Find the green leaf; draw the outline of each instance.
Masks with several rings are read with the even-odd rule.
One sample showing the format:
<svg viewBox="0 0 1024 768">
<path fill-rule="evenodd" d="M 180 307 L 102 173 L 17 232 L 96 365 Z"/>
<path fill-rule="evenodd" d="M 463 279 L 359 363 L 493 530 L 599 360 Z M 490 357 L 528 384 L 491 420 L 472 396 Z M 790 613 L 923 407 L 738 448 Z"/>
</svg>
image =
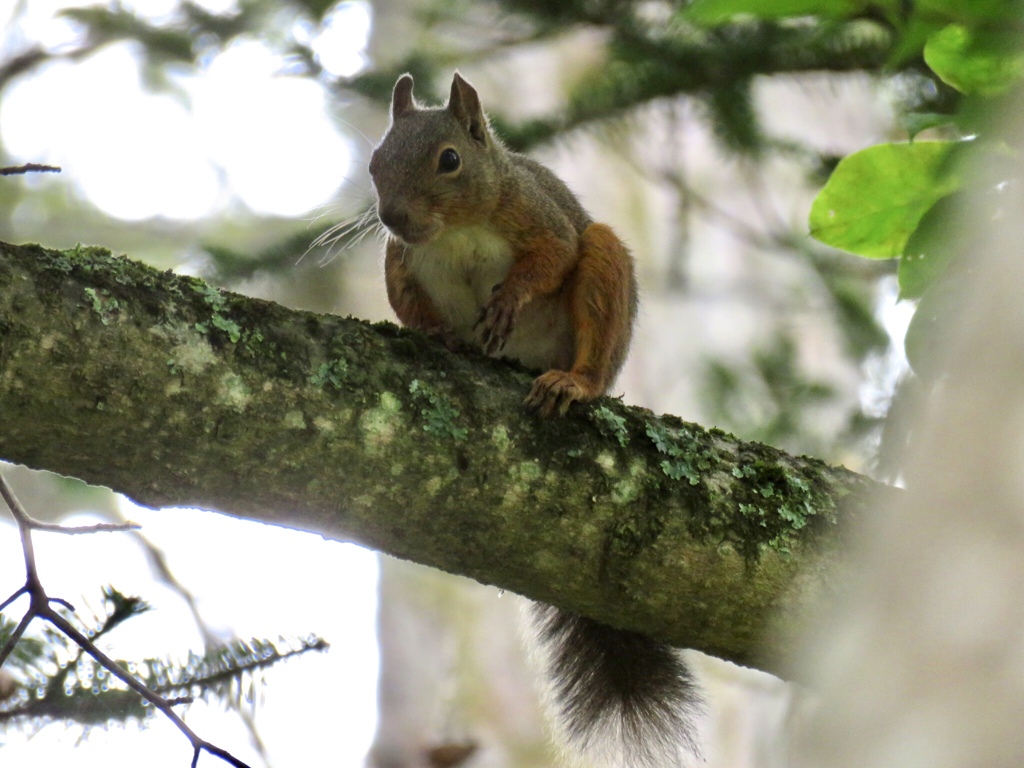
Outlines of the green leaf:
<svg viewBox="0 0 1024 768">
<path fill-rule="evenodd" d="M 983 24 L 996 24 L 1019 21 L 1020 3 L 1003 0 L 915 0 L 914 9 L 916 14 L 932 17 L 940 17 L 970 25 Z"/>
<path fill-rule="evenodd" d="M 947 279 L 937 281 L 922 296 L 907 329 L 904 342 L 907 359 L 914 372 L 925 382 L 935 382 L 945 370 L 942 355 L 945 348 L 944 330 L 956 327 L 956 310 L 962 298 L 957 281 Z"/>
<path fill-rule="evenodd" d="M 899 120 L 911 141 L 921 132 L 928 129 L 948 125 L 955 125 L 955 117 L 951 115 L 938 113 L 926 112 L 910 113 L 902 116 Z"/>
<path fill-rule="evenodd" d="M 924 46 L 931 34 L 948 22 L 944 19 L 938 21 L 929 17 L 923 17 L 919 14 L 915 14 L 907 21 L 901 25 L 900 33 L 894 38 L 894 45 L 887 62 L 886 67 L 891 71 L 895 71 L 905 68 L 909 62 L 919 60 Z"/>
<path fill-rule="evenodd" d="M 863 8 L 867 3 L 861 0 L 694 0 L 687 10 L 686 15 L 694 22 L 711 25 L 723 23 L 738 15 L 750 15 L 759 18 L 780 18 L 798 16 L 847 16 Z"/>
<path fill-rule="evenodd" d="M 898 270 L 899 300 L 919 298 L 927 288 L 943 271 L 949 260 L 948 252 L 941 251 L 934 253 L 911 253 L 905 254 L 900 258 Z"/>
<path fill-rule="evenodd" d="M 945 271 L 947 265 L 957 253 L 969 252 L 969 243 L 958 242 L 963 236 L 958 214 L 967 204 L 962 194 L 953 194 L 937 202 L 924 216 L 907 243 L 898 265 L 899 299 L 918 299 Z"/>
<path fill-rule="evenodd" d="M 945 82 L 965 94 L 975 94 L 986 97 L 1000 94 L 1018 82 L 1024 75 L 1024 54 L 1020 53 L 1018 41 L 1001 31 L 973 30 L 959 24 L 950 24 L 929 36 L 924 48 L 924 58 L 929 67 Z"/>
<path fill-rule="evenodd" d="M 849 155 L 840 162 L 812 205 L 809 222 L 811 235 L 825 244 L 871 258 L 892 258 L 901 255 L 908 240 L 924 214 L 940 199 L 959 188 L 960 179 L 949 167 L 948 159 L 955 142 L 917 142 L 912 144 L 880 144 Z"/>
</svg>

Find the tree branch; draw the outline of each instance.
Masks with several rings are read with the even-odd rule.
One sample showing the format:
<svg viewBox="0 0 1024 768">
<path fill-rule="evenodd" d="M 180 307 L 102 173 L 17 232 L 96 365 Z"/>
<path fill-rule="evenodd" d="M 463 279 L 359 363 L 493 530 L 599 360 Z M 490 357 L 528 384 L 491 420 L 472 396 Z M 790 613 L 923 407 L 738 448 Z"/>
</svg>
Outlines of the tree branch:
<svg viewBox="0 0 1024 768">
<path fill-rule="evenodd" d="M 199 737 L 172 708 L 173 703 L 156 693 L 98 648 L 94 642 L 51 606 L 55 602 L 74 613 L 73 607 L 67 601 L 49 596 L 44 589 L 38 575 L 31 532 L 40 525 L 31 518 L 14 495 L 4 479 L 0 474 L 0 496 L 16 521 L 22 541 L 22 546 L 26 567 L 26 583 L 2 604 L 6 606 L 16 597 L 26 593 L 29 597 L 29 608 L 7 642 L 0 651 L 1 667 L 33 618 L 38 617 L 53 625 L 131 690 L 162 712 L 189 740 L 193 748 L 192 767 L 196 765 L 201 751 L 206 751 L 221 758 L 236 768 L 250 768 L 247 764 L 235 757 L 228 751 Z"/>
<path fill-rule="evenodd" d="M 708 30 L 678 18 L 670 22 L 645 20 L 642 3 L 540 2 L 533 0 L 502 0 L 505 10 L 543 23 L 529 34 L 535 37 L 542 31 L 561 32 L 575 24 L 607 31 L 607 59 L 570 94 L 564 111 L 515 123 L 505 119 L 493 103 L 490 118 L 504 142 L 517 151 L 524 151 L 578 128 L 622 115 L 657 99 L 731 91 L 757 77 L 814 73 L 882 72 L 893 60 L 898 37 L 883 24 L 864 19 L 836 20 L 828 24 L 795 22 L 791 18 L 778 21 L 736 21 Z M 447 74 L 453 65 L 450 54 L 416 50 L 387 69 L 376 68 L 336 82 L 336 87 L 355 91 L 386 106 L 389 102 L 396 78 L 408 70 L 424 85 L 438 81 L 439 69 Z M 920 56 L 906 58 L 898 67 L 899 72 L 921 70 Z"/>
<path fill-rule="evenodd" d="M 606 399 L 553 422 L 538 420 L 520 406 L 531 376 L 500 361 L 451 353 L 420 335 L 393 326 L 313 314 L 216 290 L 196 279 L 163 273 L 99 249 L 52 250 L 0 244 L 0 429 L 0 457 L 113 488 L 150 507 L 194 506 L 345 539 L 588 614 L 600 620 L 771 671 L 789 638 L 769 627 L 801 615 L 808 600 L 831 588 L 832 560 L 844 521 L 866 504 L 874 483 L 850 472 Z"/>
<path fill-rule="evenodd" d="M 34 163 L 28 163 L 20 166 L 16 166 L 0 167 L 0 176 L 24 174 L 36 172 L 54 172 L 58 173 L 62 170 L 60 167 Z"/>
</svg>

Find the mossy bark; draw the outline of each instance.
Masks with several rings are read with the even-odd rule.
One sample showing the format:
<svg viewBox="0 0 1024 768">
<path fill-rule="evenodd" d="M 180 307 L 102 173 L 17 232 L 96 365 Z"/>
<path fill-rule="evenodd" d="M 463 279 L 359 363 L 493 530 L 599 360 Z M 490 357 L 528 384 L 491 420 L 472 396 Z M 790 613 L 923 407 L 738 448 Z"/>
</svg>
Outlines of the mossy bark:
<svg viewBox="0 0 1024 768">
<path fill-rule="evenodd" d="M 541 421 L 521 408 L 531 375 L 500 362 L 450 353 L 419 335 L 393 326 L 298 311 L 211 288 L 199 280 L 163 273 L 99 249 L 53 250 L 0 244 L 0 457 L 112 488 L 152 507 L 194 506 L 362 543 L 384 552 L 464 575 L 730 660 L 773 670 L 788 633 L 771 629 L 801 615 L 810 599 L 835 588 L 833 561 L 845 522 L 867 503 L 874 483 L 853 473 L 606 399 L 557 420 Z"/>
</svg>

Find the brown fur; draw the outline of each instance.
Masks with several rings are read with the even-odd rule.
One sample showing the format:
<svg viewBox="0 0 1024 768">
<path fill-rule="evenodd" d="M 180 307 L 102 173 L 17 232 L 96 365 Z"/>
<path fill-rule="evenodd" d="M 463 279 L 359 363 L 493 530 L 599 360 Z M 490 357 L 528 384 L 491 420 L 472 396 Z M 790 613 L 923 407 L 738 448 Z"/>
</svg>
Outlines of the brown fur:
<svg viewBox="0 0 1024 768">
<path fill-rule="evenodd" d="M 424 109 L 416 106 L 410 76 L 400 78 L 394 90 L 391 127 L 374 153 L 370 166 L 378 201 L 378 213 L 391 233 L 386 249 L 385 274 L 389 300 L 402 323 L 433 334 L 459 338 L 491 355 L 511 357 L 547 369 L 534 383 L 525 403 L 546 416 L 565 412 L 573 401 L 591 401 L 610 389 L 628 351 L 637 303 L 633 261 L 626 247 L 607 225 L 593 223 L 565 185 L 546 168 L 527 158 L 507 151 L 490 132 L 476 91 L 456 73 L 447 108 Z M 563 338 L 532 338 L 560 320 L 544 320 L 561 314 L 572 332 Z M 431 246 L 447 236 L 460 238 L 448 265 Z M 457 152 L 462 162 L 456 171 L 442 174 L 437 163 L 448 148 Z M 496 276 L 494 291 L 484 297 L 473 281 L 481 270 Z M 448 326 L 469 312 L 477 319 L 471 331 Z"/>
</svg>

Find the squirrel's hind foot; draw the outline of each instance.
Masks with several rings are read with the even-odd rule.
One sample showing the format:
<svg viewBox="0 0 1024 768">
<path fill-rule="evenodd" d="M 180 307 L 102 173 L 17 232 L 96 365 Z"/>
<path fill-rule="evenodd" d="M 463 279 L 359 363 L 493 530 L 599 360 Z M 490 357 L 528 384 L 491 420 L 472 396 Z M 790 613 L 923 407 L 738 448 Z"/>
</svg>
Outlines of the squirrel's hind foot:
<svg viewBox="0 0 1024 768">
<path fill-rule="evenodd" d="M 527 407 L 538 411 L 541 416 L 546 418 L 566 413 L 572 402 L 577 401 L 583 402 L 595 399 L 604 391 L 587 376 L 569 371 L 550 370 L 535 379 L 531 389 L 524 402 Z"/>
</svg>

